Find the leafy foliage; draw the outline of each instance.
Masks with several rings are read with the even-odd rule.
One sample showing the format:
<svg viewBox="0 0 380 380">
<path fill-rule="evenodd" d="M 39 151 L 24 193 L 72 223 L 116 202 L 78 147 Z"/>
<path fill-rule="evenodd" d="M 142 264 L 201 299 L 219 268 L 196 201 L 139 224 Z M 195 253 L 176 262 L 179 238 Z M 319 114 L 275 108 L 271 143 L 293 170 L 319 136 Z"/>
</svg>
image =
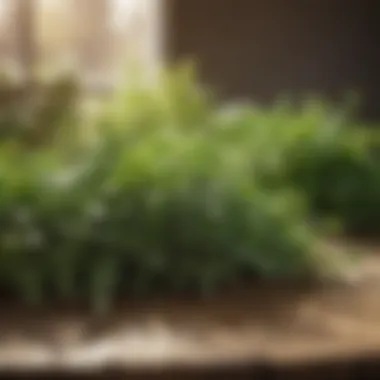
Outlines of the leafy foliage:
<svg viewBox="0 0 380 380">
<path fill-rule="evenodd" d="M 320 270 L 313 246 L 314 236 L 305 222 L 302 199 L 290 189 L 269 191 L 251 171 L 252 155 L 242 148 L 245 143 L 244 135 L 228 138 L 229 132 L 220 122 L 217 110 L 182 71 L 176 79 L 166 78 L 164 83 L 157 86 L 158 95 L 152 90 L 134 89 L 135 103 L 120 102 L 120 96 L 114 101 L 122 109 L 107 113 L 99 120 L 99 138 L 82 154 L 80 164 L 70 161 L 45 147 L 22 154 L 14 148 L 3 146 L 0 161 L 0 214 L 2 227 L 0 231 L 0 283 L 31 302 L 51 297 L 61 299 L 89 299 L 99 308 L 105 308 L 117 294 L 151 294 L 157 291 L 208 293 L 245 278 L 273 278 L 312 274 Z"/>
<path fill-rule="evenodd" d="M 28 85 L 17 80 L 4 71 L 0 77 L 0 142 L 5 142 L 14 141 L 28 147 L 34 147 L 49 144 L 60 138 L 63 130 L 68 131 L 68 126 L 75 123 L 79 93 L 77 84 L 75 79 L 67 76 L 59 77 L 51 81 L 45 81 L 40 79 Z"/>
<path fill-rule="evenodd" d="M 349 119 L 346 112 L 329 106 L 320 100 L 310 100 L 302 107 L 295 108 L 283 103 L 268 109 L 248 107 L 221 112 L 220 121 L 224 131 L 228 131 L 223 138 L 230 147 L 233 141 L 238 151 L 246 156 L 246 162 L 250 162 L 251 171 L 264 187 L 270 190 L 285 188 L 293 189 L 303 196 L 308 204 L 310 221 L 326 224 L 332 220 L 338 222 L 344 232 L 354 235 L 358 234 L 376 237 L 380 231 L 380 143 L 378 130 L 369 130 L 364 126 Z"/>
<path fill-rule="evenodd" d="M 380 162 L 378 154 L 379 144 L 379 136 L 377 132 L 350 131 L 338 134 L 323 146 L 306 147 L 298 150 L 297 162 L 291 168 L 290 174 L 296 185 L 300 187 L 308 197 L 313 212 L 317 215 L 331 217 L 340 221 L 345 232 L 350 234 L 377 237 L 380 231 Z"/>
<path fill-rule="evenodd" d="M 325 267 L 324 254 L 316 249 L 319 236 L 316 220 L 337 217 L 349 229 L 368 228 L 379 231 L 379 173 L 377 140 L 347 123 L 343 115 L 317 101 L 310 102 L 300 109 L 280 104 L 268 110 L 252 106 L 220 109 L 205 90 L 199 88 L 191 72 L 181 69 L 173 74 L 165 75 L 152 87 L 140 82 L 118 94 L 107 106 L 105 112 L 96 118 L 96 137 L 73 159 L 44 144 L 33 150 L 23 150 L 17 145 L 3 144 L 0 151 L 0 284 L 29 301 L 37 302 L 45 299 L 88 300 L 102 311 L 120 294 L 150 295 L 156 292 L 186 292 L 209 293 L 238 281 L 255 278 L 279 278 L 319 274 Z"/>
</svg>

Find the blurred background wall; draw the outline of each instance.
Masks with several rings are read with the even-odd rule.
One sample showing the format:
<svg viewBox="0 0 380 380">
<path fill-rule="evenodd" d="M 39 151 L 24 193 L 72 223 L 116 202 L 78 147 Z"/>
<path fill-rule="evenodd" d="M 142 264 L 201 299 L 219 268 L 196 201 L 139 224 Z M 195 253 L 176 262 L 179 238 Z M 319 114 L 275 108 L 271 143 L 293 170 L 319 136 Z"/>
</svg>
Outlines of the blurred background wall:
<svg viewBox="0 0 380 380">
<path fill-rule="evenodd" d="M 362 97 L 363 104 L 362 113 L 369 118 L 380 119 L 379 95 L 380 77 L 378 71 L 380 67 L 380 11 L 379 0 L 187 0 L 166 0 L 167 14 L 168 55 L 170 62 L 190 56 L 197 59 L 203 81 L 216 89 L 223 99 L 253 98 L 263 103 L 271 102 L 280 94 L 286 94 L 301 98 L 304 93 L 323 94 L 332 98 L 339 98 L 348 91 L 357 91 Z"/>
<path fill-rule="evenodd" d="M 46 70 L 74 68 L 84 77 L 93 83 L 101 81 L 113 84 L 126 63 L 137 60 L 141 63 L 147 59 L 146 51 L 153 37 L 149 34 L 151 30 L 149 26 L 152 17 L 151 6 L 155 1 L 147 0 L 0 0 L 0 65 L 9 67 L 21 73 L 29 70 L 32 65 L 39 70 Z"/>
<path fill-rule="evenodd" d="M 24 0 L 0 0 L 0 63 L 26 74 L 32 65 L 42 71 L 48 71 L 73 66 L 92 90 L 110 87 L 117 83 L 125 65 L 134 62 L 152 67 L 165 60 L 171 63 L 186 58 L 198 60 L 201 80 L 216 89 L 221 99 L 254 99 L 262 103 L 269 103 L 282 94 L 302 99 L 305 94 L 321 94 L 332 99 L 341 99 L 349 91 L 356 91 L 362 98 L 362 114 L 368 119 L 380 119 L 380 109 L 378 105 L 380 50 L 378 41 L 380 34 L 380 8 L 377 0 L 259 0 Z M 165 25 L 165 35 L 159 35 L 163 25 Z"/>
</svg>

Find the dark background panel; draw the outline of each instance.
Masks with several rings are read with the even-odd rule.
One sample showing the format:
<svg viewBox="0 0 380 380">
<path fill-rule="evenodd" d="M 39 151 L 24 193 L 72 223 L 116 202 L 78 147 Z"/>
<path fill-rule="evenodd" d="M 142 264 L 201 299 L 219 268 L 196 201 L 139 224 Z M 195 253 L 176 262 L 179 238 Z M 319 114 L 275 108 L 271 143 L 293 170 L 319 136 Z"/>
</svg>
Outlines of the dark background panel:
<svg viewBox="0 0 380 380">
<path fill-rule="evenodd" d="M 198 60 L 202 80 L 216 89 L 222 98 L 243 98 L 248 97 L 264 103 L 270 102 L 281 94 L 299 95 L 312 93 L 340 99 L 350 90 L 358 91 L 362 97 L 363 115 L 369 118 L 380 120 L 379 94 L 380 88 L 380 0 L 374 0 L 214 0 L 167 0 L 168 22 L 168 58 L 174 60 L 191 57 Z"/>
</svg>

